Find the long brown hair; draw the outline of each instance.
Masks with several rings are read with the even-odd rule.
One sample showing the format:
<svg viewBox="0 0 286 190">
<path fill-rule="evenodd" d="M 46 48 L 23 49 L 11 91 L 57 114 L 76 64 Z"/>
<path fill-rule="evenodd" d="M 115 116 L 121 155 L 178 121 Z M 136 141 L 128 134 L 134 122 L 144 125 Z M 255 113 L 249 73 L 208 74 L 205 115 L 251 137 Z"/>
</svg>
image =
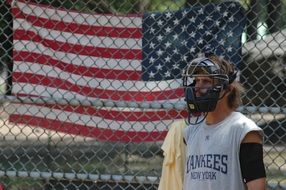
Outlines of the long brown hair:
<svg viewBox="0 0 286 190">
<path fill-rule="evenodd" d="M 229 90 L 231 90 L 229 94 L 228 93 L 227 102 L 229 107 L 234 110 L 239 107 L 242 103 L 242 95 L 245 91 L 244 87 L 242 85 L 239 81 L 235 80 L 230 84 L 233 88 L 228 87 Z M 214 55 L 212 55 L 208 57 L 208 58 L 216 63 L 217 63 L 220 68 L 222 74 L 226 74 L 229 76 L 233 75 L 236 71 L 235 70 L 235 65 L 224 59 Z"/>
</svg>

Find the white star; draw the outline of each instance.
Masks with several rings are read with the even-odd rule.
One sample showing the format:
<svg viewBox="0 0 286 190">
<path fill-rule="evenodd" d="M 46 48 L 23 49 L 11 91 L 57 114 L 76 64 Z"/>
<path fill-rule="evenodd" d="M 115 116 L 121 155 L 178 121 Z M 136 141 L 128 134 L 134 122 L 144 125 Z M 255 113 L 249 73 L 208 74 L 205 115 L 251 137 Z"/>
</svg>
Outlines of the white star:
<svg viewBox="0 0 286 190">
<path fill-rule="evenodd" d="M 230 46 L 228 47 L 227 48 L 227 52 L 232 52 L 233 50 L 234 49 Z"/>
<path fill-rule="evenodd" d="M 155 53 L 159 56 L 161 56 L 163 53 L 164 52 L 160 49 Z"/>
<path fill-rule="evenodd" d="M 178 39 L 178 34 L 174 34 L 173 36 L 174 40 Z"/>
<path fill-rule="evenodd" d="M 173 21 L 174 25 L 178 25 L 179 24 L 179 20 L 177 18 Z"/>
<path fill-rule="evenodd" d="M 185 9 L 182 13 L 182 15 L 184 18 L 187 14 L 187 11 Z"/>
<path fill-rule="evenodd" d="M 168 62 L 166 63 L 170 62 L 171 59 L 170 56 L 168 56 L 165 58 L 165 62 Z"/>
<path fill-rule="evenodd" d="M 225 42 L 222 38 L 219 42 L 219 44 L 224 45 Z"/>
<path fill-rule="evenodd" d="M 179 69 L 179 65 L 177 63 L 173 65 L 173 69 Z"/>
<path fill-rule="evenodd" d="M 187 61 L 187 56 L 185 55 L 183 55 L 182 59 L 183 61 Z"/>
<path fill-rule="evenodd" d="M 211 45 L 209 44 L 208 44 L 204 47 L 207 49 L 211 49 Z"/>
<path fill-rule="evenodd" d="M 227 17 L 228 16 L 228 12 L 226 11 L 224 12 L 223 13 L 223 17 Z"/>
<path fill-rule="evenodd" d="M 215 25 L 218 26 L 220 25 L 220 21 L 218 19 L 216 22 L 215 20 Z"/>
<path fill-rule="evenodd" d="M 198 29 L 203 29 L 204 27 L 203 23 L 200 23 L 198 27 Z"/>
<path fill-rule="evenodd" d="M 221 9 L 221 7 L 220 6 L 216 6 L 216 9 L 219 13 Z"/>
<path fill-rule="evenodd" d="M 186 31 L 187 27 L 186 25 L 182 25 L 181 29 L 182 31 Z"/>
<path fill-rule="evenodd" d="M 153 13 L 149 16 L 151 16 L 151 18 L 155 19 L 155 15 L 157 15 Z"/>
<path fill-rule="evenodd" d="M 155 61 L 155 60 L 152 56 L 149 60 L 150 63 L 154 63 Z"/>
<path fill-rule="evenodd" d="M 230 18 L 229 16 L 229 21 L 228 19 L 229 22 L 233 22 L 234 20 L 233 14 Z"/>
<path fill-rule="evenodd" d="M 221 30 L 225 30 L 226 26 L 227 25 L 223 25 L 221 28 Z"/>
<path fill-rule="evenodd" d="M 211 33 L 209 30 L 204 33 L 207 35 L 207 36 L 212 34 Z"/>
<path fill-rule="evenodd" d="M 161 70 L 162 70 L 163 66 L 161 64 L 157 64 L 159 65 L 155 66 L 158 71 Z"/>
<path fill-rule="evenodd" d="M 177 48 L 176 47 L 173 51 L 174 54 L 178 54 L 179 53 Z"/>
<path fill-rule="evenodd" d="M 150 33 L 154 34 L 155 30 L 152 26 L 150 29 Z"/>
<path fill-rule="evenodd" d="M 171 45 L 171 44 L 168 40 L 165 44 L 166 48 L 170 47 Z"/>
<path fill-rule="evenodd" d="M 198 41 L 198 44 L 203 44 L 203 40 L 204 41 L 201 37 Z"/>
<path fill-rule="evenodd" d="M 231 3 L 230 7 L 233 7 L 231 8 L 236 7 L 236 4 L 235 3 Z"/>
<path fill-rule="evenodd" d="M 230 30 L 227 34 L 228 37 L 233 37 L 233 32 L 231 31 Z"/>
<path fill-rule="evenodd" d="M 150 79 L 151 78 L 154 78 L 155 75 L 156 74 L 151 71 L 149 74 Z"/>
<path fill-rule="evenodd" d="M 150 48 L 153 49 L 154 49 L 155 45 L 152 41 L 149 45 Z"/>
<path fill-rule="evenodd" d="M 187 44 L 187 40 L 183 40 L 181 43 L 181 44 L 186 46 Z"/>
<path fill-rule="evenodd" d="M 166 18 L 169 18 L 173 15 L 169 12 L 166 13 Z"/>
<path fill-rule="evenodd" d="M 190 48 L 190 53 L 194 53 L 195 52 L 195 48 L 193 47 Z"/>
<path fill-rule="evenodd" d="M 191 38 L 194 38 L 196 34 L 193 30 L 190 35 Z"/>
<path fill-rule="evenodd" d="M 163 37 L 161 34 L 157 36 L 158 41 L 162 41 Z"/>
<path fill-rule="evenodd" d="M 166 33 L 169 33 L 171 30 L 172 29 L 168 26 L 165 30 Z"/>
<path fill-rule="evenodd" d="M 208 15 L 207 17 L 206 15 L 206 20 L 208 21 L 212 20 L 212 15 Z"/>
<path fill-rule="evenodd" d="M 204 14 L 204 12 L 202 8 L 198 10 L 199 15 L 200 14 Z"/>
<path fill-rule="evenodd" d="M 194 23 L 196 19 L 195 18 L 193 15 L 189 20 L 191 23 Z"/>
<path fill-rule="evenodd" d="M 156 23 L 160 26 L 164 25 L 163 24 L 163 21 L 161 20 L 160 20 Z"/>
<path fill-rule="evenodd" d="M 170 71 L 166 71 L 165 73 L 165 77 L 170 77 L 171 75 Z"/>
</svg>

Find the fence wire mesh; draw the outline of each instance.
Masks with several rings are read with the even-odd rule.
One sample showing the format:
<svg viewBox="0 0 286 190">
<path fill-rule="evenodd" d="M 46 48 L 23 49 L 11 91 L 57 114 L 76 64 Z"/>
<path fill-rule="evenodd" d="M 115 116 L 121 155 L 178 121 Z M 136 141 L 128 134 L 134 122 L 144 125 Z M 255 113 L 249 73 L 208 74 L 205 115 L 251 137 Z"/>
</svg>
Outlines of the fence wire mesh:
<svg viewBox="0 0 286 190">
<path fill-rule="evenodd" d="M 0 8 L 1 64 L 1 86 L 0 171 L 0 183 L 7 189 L 58 189 L 107 189 L 157 189 L 162 167 L 163 154 L 160 148 L 168 129 L 174 121 L 186 118 L 179 80 L 181 64 L 189 53 L 196 55 L 200 53 L 200 40 L 192 44 L 192 48 L 181 51 L 175 48 L 174 44 L 179 43 L 183 45 L 191 43 L 204 28 L 211 17 L 200 17 L 201 6 L 207 6 L 212 3 L 220 3 L 224 1 L 196 0 L 160 0 L 148 1 L 129 0 L 117 1 L 113 0 L 65 1 L 55 0 L 19 1 L 3 1 Z M 241 38 L 235 32 L 243 19 L 234 21 L 237 27 L 229 26 L 214 19 L 212 25 L 219 27 L 220 32 L 208 28 L 212 32 L 210 36 L 224 45 L 234 61 L 239 60 L 240 80 L 246 89 L 243 99 L 243 106 L 238 109 L 255 121 L 265 131 L 264 161 L 266 165 L 268 189 L 286 189 L 286 93 L 286 67 L 285 63 L 286 41 L 285 23 L 286 19 L 286 1 L 251 1 L 237 1 L 245 10 L 246 23 Z M 235 11 L 228 13 L 227 9 L 235 5 L 230 4 L 224 9 L 217 8 L 208 14 L 217 18 L 213 12 L 221 13 L 222 18 L 234 19 Z M 220 41 L 215 37 L 220 35 L 240 40 L 228 42 Z M 199 18 L 203 25 L 196 25 L 191 32 L 187 26 Z M 241 40 L 241 57 L 237 58 L 238 49 L 233 50 L 229 45 L 240 44 Z M 197 9 L 198 15 L 191 16 L 183 10 Z M 181 32 L 171 35 L 179 22 Z M 210 43 L 209 38 L 202 38 L 202 44 Z M 144 29 L 150 33 L 149 38 L 144 38 Z M 188 34 L 186 39 L 177 38 L 181 34 Z M 188 18 L 188 24 L 183 26 L 185 14 Z M 181 13 L 180 19 L 173 15 Z M 148 22 L 143 18 L 154 19 Z M 165 33 L 158 34 L 163 28 Z M 167 52 L 168 47 L 174 48 Z M 168 38 L 173 38 L 170 44 Z"/>
</svg>

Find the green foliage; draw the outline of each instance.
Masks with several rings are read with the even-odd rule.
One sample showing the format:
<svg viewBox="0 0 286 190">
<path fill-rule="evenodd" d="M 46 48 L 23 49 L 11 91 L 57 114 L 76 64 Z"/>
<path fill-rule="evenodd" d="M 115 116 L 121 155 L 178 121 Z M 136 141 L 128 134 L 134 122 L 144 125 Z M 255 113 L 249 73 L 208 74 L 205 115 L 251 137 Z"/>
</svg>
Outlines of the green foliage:
<svg viewBox="0 0 286 190">
<path fill-rule="evenodd" d="M 183 6 L 185 2 L 184 0 L 127 0 L 122 1 L 114 0 L 77 0 L 79 1 L 67 0 L 64 1 L 60 0 L 38 0 L 35 2 L 54 6 L 55 7 L 59 7 L 69 9 L 73 9 L 86 12 L 101 13 L 125 14 L 128 13 L 140 13 L 157 11 L 176 10 Z"/>
<path fill-rule="evenodd" d="M 43 189 L 43 186 L 44 182 L 42 179 L 24 178 L 20 178 L 14 177 L 16 178 L 1 177 L 0 179 L 1 183 L 5 185 L 5 189 L 14 190 L 38 190 Z"/>
<path fill-rule="evenodd" d="M 6 67 L 7 63 L 11 62 L 12 53 L 11 49 L 12 51 L 12 17 L 9 10 L 10 10 L 8 4 L 3 1 L 0 5 L 0 43 L 1 41 L 0 48 L 0 73 L 2 73 L 3 69 Z M 1 85 L 1 90 L 3 87 L 1 83 Z"/>
</svg>

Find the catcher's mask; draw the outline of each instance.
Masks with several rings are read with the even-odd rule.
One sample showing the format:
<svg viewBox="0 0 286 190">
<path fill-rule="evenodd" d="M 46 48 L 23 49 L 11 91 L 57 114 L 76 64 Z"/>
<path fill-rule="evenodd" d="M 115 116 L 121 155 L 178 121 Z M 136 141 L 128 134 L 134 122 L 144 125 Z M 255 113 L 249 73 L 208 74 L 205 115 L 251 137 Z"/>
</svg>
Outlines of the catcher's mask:
<svg viewBox="0 0 286 190">
<path fill-rule="evenodd" d="M 220 69 L 219 65 L 210 59 L 205 57 L 201 58 L 197 58 L 193 60 L 187 65 L 182 74 L 183 78 L 183 85 L 185 93 L 185 102 L 186 100 L 188 110 L 190 114 L 198 113 L 205 113 L 205 117 L 208 112 L 213 112 L 219 99 L 223 98 L 226 93 L 220 93 L 227 88 L 229 84 L 233 82 L 236 77 L 236 73 L 232 73 L 229 75 L 225 73 Z"/>
</svg>

